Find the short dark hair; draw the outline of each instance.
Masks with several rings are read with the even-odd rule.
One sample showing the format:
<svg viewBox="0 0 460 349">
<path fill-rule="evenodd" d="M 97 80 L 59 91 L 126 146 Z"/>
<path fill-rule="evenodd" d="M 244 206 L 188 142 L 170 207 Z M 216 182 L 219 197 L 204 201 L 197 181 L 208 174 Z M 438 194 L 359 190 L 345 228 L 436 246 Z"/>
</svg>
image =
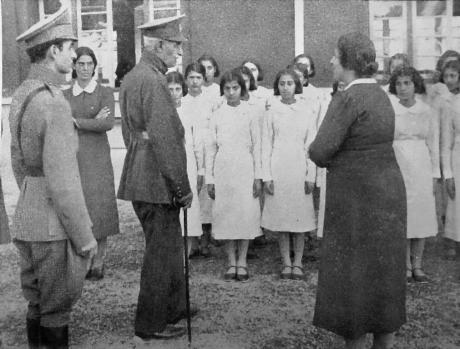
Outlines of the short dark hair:
<svg viewBox="0 0 460 349">
<path fill-rule="evenodd" d="M 454 58 L 454 60 L 460 61 L 460 53 L 454 50 L 447 50 L 441 55 L 437 62 L 436 66 L 436 70 L 440 72 L 442 72 L 446 63 L 446 60 L 450 58 Z"/>
<path fill-rule="evenodd" d="M 277 73 L 274 83 L 274 95 L 278 96 L 280 93 L 278 85 L 280 80 L 281 76 L 286 75 L 290 75 L 293 79 L 295 83 L 295 94 L 302 94 L 303 90 L 302 84 L 301 84 L 300 80 L 294 70 L 290 69 L 283 69 Z"/>
<path fill-rule="evenodd" d="M 193 62 L 189 64 L 188 64 L 185 70 L 184 76 L 186 80 L 188 76 L 191 72 L 196 72 L 202 75 L 204 80 L 206 77 L 206 70 L 204 66 L 201 63 L 197 62 Z"/>
<path fill-rule="evenodd" d="M 220 88 L 221 96 L 225 95 L 224 94 L 224 88 L 225 84 L 230 82 L 235 81 L 240 85 L 241 91 L 240 96 L 245 96 L 249 92 L 247 92 L 244 80 L 239 70 L 235 69 L 233 69 L 233 70 L 225 72 L 221 78 L 220 83 Z"/>
<path fill-rule="evenodd" d="M 451 60 L 444 64 L 442 70 L 441 69 L 440 82 L 443 83 L 444 83 L 443 76 L 446 70 L 449 69 L 456 70 L 460 75 L 460 61 L 456 60 Z"/>
<path fill-rule="evenodd" d="M 94 64 L 94 72 L 93 70 L 92 76 L 96 75 L 95 74 L 97 64 L 97 60 L 96 56 L 94 52 L 91 48 L 85 46 L 81 46 L 80 48 L 79 46 L 75 52 L 76 53 L 76 57 L 74 60 L 74 64 L 76 64 L 79 58 L 84 55 L 90 56 Z M 76 71 L 74 68 L 72 71 L 72 79 L 76 79 L 77 77 Z"/>
<path fill-rule="evenodd" d="M 63 49 L 63 44 L 68 41 L 72 41 L 74 40 L 64 39 L 54 39 L 56 40 L 49 41 L 32 47 L 27 49 L 26 51 L 30 59 L 31 63 L 37 63 L 45 59 L 46 57 L 47 52 L 50 47 L 54 45 L 58 47 L 60 51 L 61 50 Z"/>
<path fill-rule="evenodd" d="M 346 69 L 354 71 L 357 77 L 369 77 L 375 74 L 378 68 L 378 64 L 375 60 L 376 56 L 375 48 L 373 43 L 368 36 L 357 32 L 347 34 L 343 35 L 339 38 L 337 46 L 340 64 Z"/>
<path fill-rule="evenodd" d="M 294 64 L 298 63 L 298 62 L 301 58 L 305 58 L 309 60 L 310 64 L 310 70 L 311 70 L 308 75 L 309 79 L 310 78 L 314 77 L 316 73 L 315 66 L 313 59 L 311 56 L 304 53 L 298 55 L 294 58 L 293 63 Z"/>
<path fill-rule="evenodd" d="M 243 75 L 247 75 L 249 78 L 250 83 L 249 84 L 249 91 L 253 91 L 258 89 L 257 88 L 254 77 L 250 69 L 245 66 L 240 66 L 234 69 L 238 71 Z"/>
<path fill-rule="evenodd" d="M 390 78 L 389 87 L 389 92 L 395 95 L 397 94 L 396 89 L 396 84 L 398 77 L 410 77 L 414 85 L 414 92 L 418 94 L 424 94 L 426 91 L 424 82 L 422 77 L 418 71 L 413 67 L 407 65 L 397 66 Z"/>
<path fill-rule="evenodd" d="M 402 60 L 404 65 L 410 66 L 410 63 L 408 55 L 403 53 L 397 53 L 390 57 L 388 64 L 388 69 L 387 73 L 390 74 L 390 70 L 392 62 L 396 60 Z"/>
<path fill-rule="evenodd" d="M 172 71 L 166 74 L 166 79 L 168 84 L 173 83 L 181 84 L 183 92 L 183 96 L 187 95 L 188 91 L 188 88 L 185 82 L 185 80 L 183 76 L 180 72 L 174 71 Z"/>
<path fill-rule="evenodd" d="M 247 63 L 251 63 L 255 65 L 257 67 L 258 71 L 258 76 L 257 81 L 263 81 L 264 77 L 264 72 L 261 67 L 259 63 L 251 59 L 252 60 L 246 59 L 248 60 L 244 60 L 241 65 L 243 66 Z"/>
<path fill-rule="evenodd" d="M 218 77 L 220 74 L 220 70 L 216 60 L 210 55 L 206 54 L 203 54 L 198 60 L 199 63 L 201 63 L 204 61 L 210 61 L 213 66 L 215 70 L 214 77 Z"/>
</svg>

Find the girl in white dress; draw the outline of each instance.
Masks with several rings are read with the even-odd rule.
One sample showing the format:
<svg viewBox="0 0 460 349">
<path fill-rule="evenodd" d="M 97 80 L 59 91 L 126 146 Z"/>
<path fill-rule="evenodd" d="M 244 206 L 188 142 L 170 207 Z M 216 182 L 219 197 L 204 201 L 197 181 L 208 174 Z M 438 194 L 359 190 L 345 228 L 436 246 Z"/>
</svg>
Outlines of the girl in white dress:
<svg viewBox="0 0 460 349">
<path fill-rule="evenodd" d="M 216 60 L 211 56 L 207 54 L 203 54 L 197 61 L 205 68 L 206 72 L 205 80 L 202 89 L 203 95 L 210 99 L 213 103 L 217 103 L 221 96 L 219 84 L 216 81 L 216 80 L 220 74 L 220 71 Z"/>
<path fill-rule="evenodd" d="M 258 197 L 261 191 L 261 184 L 260 135 L 259 120 L 254 115 L 246 102 L 241 101 L 241 96 L 246 94 L 246 87 L 241 75 L 234 72 L 226 72 L 221 79 L 221 93 L 226 97 L 226 102 L 212 114 L 206 146 L 206 180 L 208 192 L 211 198 L 215 199 L 213 210 L 213 235 L 216 240 L 227 240 L 226 247 L 229 264 L 228 269 L 223 277 L 227 280 L 236 279 L 240 281 L 246 281 L 249 277 L 247 269 L 247 252 L 249 240 L 261 235 L 260 224 L 260 209 Z"/>
<path fill-rule="evenodd" d="M 442 71 L 441 78 L 441 82 L 445 83 L 451 93 L 449 100 L 448 110 L 442 118 L 441 137 L 441 160 L 448 197 L 446 216 L 446 221 L 444 229 L 444 237 L 448 239 L 447 259 L 455 259 L 460 245 L 460 205 L 457 199 L 456 188 L 460 188 L 460 90 L 460 82 L 459 78 L 460 72 L 460 65 L 459 61 L 454 60 L 446 63 Z"/>
<path fill-rule="evenodd" d="M 262 143 L 262 162 L 264 186 L 266 192 L 265 203 L 262 218 L 262 227 L 279 233 L 279 244 L 284 266 L 280 278 L 303 279 L 302 259 L 305 240 L 305 233 L 316 229 L 316 222 L 312 196 L 316 175 L 316 166 L 309 160 L 308 149 L 316 134 L 316 110 L 294 95 L 302 93 L 302 86 L 295 72 L 291 70 L 283 70 L 277 74 L 274 86 L 274 95 L 280 95 L 282 99 L 275 99 L 269 110 L 265 113 Z M 290 234 L 294 235 L 294 261 L 292 262 L 289 254 Z"/>
<path fill-rule="evenodd" d="M 407 272 L 406 276 L 408 281 L 427 282 L 428 280 L 422 269 L 422 259 L 425 242 L 425 238 L 437 235 L 437 223 L 434 192 L 436 180 L 440 178 L 439 149 L 439 119 L 434 110 L 420 99 L 416 98 L 416 94 L 425 94 L 423 79 L 414 67 L 403 66 L 396 67 L 390 79 L 389 92 L 397 97 L 393 103 L 395 114 L 395 133 L 393 145 L 398 163 L 402 173 L 406 189 L 407 205 L 407 235 L 408 239 L 406 261 Z"/>
<path fill-rule="evenodd" d="M 247 67 L 251 72 L 254 78 L 255 82 L 255 89 L 251 93 L 255 98 L 259 98 L 265 100 L 269 99 L 273 95 L 273 91 L 271 91 L 265 87 L 259 84 L 264 78 L 264 73 L 259 63 L 253 60 L 246 60 L 240 65 Z"/>
<path fill-rule="evenodd" d="M 203 177 L 197 175 L 203 165 L 203 138 L 197 130 L 196 121 L 191 113 L 182 105 L 182 98 L 183 94 L 187 94 L 187 86 L 182 75 L 177 72 L 169 72 L 166 76 L 171 95 L 176 104 L 176 108 L 184 128 L 185 134 L 185 146 L 187 162 L 187 173 L 194 198 L 198 197 L 197 193 L 203 184 Z M 191 207 L 187 209 L 188 227 L 188 253 L 189 257 L 193 246 L 197 246 L 197 240 L 202 234 L 200 215 L 200 207 L 199 200 L 193 200 Z M 183 212 L 181 209 L 180 216 L 180 220 L 183 233 Z"/>
<path fill-rule="evenodd" d="M 206 71 L 203 65 L 196 62 L 188 65 L 185 70 L 185 78 L 188 89 L 188 93 L 182 99 L 182 106 L 187 117 L 192 120 L 196 128 L 195 131 L 203 140 L 208 131 L 212 108 L 212 103 L 206 95 L 201 91 L 204 84 Z M 191 257 L 200 256 L 207 257 L 211 256 L 209 246 L 211 235 L 212 209 L 213 200 L 210 199 L 205 186 L 203 185 L 196 198 L 200 203 L 200 212 L 203 234 L 201 238 L 200 248 L 192 252 Z M 198 173 L 198 178 L 201 184 L 204 180 L 204 141 L 202 143 L 203 148 L 202 153 L 203 154 L 202 167 Z"/>
</svg>

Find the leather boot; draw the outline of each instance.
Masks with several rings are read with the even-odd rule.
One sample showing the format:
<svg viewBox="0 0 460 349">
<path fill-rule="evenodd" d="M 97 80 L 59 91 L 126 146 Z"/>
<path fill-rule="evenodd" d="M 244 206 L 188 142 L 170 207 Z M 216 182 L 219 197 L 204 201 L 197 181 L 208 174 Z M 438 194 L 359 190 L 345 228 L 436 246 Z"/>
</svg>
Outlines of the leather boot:
<svg viewBox="0 0 460 349">
<path fill-rule="evenodd" d="M 41 338 L 41 348 L 48 349 L 69 349 L 68 340 L 68 326 L 58 327 L 44 327 L 40 326 Z"/>
<path fill-rule="evenodd" d="M 27 334 L 29 349 L 38 349 L 40 346 L 40 320 L 38 319 L 31 319 L 27 318 L 26 321 Z"/>
</svg>

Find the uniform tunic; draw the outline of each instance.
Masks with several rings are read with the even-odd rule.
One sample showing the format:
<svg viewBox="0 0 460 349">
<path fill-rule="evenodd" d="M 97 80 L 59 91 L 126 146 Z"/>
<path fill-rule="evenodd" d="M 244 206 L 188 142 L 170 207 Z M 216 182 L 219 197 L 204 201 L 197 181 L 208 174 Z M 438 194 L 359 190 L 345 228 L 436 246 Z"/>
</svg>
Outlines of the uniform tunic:
<svg viewBox="0 0 460 349">
<path fill-rule="evenodd" d="M 313 324 L 351 339 L 360 337 L 366 333 L 386 333 L 396 331 L 405 321 L 405 289 L 406 285 L 405 270 L 406 248 L 406 202 L 404 182 L 396 160 L 393 148 L 395 118 L 393 108 L 386 94 L 376 83 L 374 79 L 357 79 L 345 91 L 335 93 L 317 135 L 310 147 L 310 157 L 319 166 L 328 168 L 324 230 L 321 250 L 317 294 Z"/>
<path fill-rule="evenodd" d="M 203 148 L 200 155 L 203 156 L 203 160 L 201 162 L 198 174 L 204 176 L 204 140 L 209 128 L 209 123 L 213 106 L 213 102 L 203 91 L 200 95 L 194 97 L 189 94 L 183 97 L 181 110 L 191 115 L 187 118 L 192 118 L 195 126 L 195 131 L 197 138 L 201 138 L 200 144 L 201 144 Z M 209 196 L 204 184 L 198 196 L 195 197 L 199 202 L 201 224 L 208 224 L 212 222 L 212 211 L 213 201 Z M 191 181 L 193 187 L 195 182 Z"/>
<path fill-rule="evenodd" d="M 314 183 L 316 176 L 316 165 L 309 159 L 308 149 L 316 134 L 316 109 L 311 108 L 301 99 L 294 104 L 288 105 L 277 99 L 273 103 L 265 115 L 262 142 L 262 164 L 264 181 L 274 180 L 274 195 L 266 195 L 261 226 L 272 231 L 294 232 L 301 233 L 316 229 L 316 221 L 312 194 L 306 195 L 304 189 L 305 181 Z"/>
<path fill-rule="evenodd" d="M 200 131 L 197 120 L 194 119 L 194 115 L 189 112 L 192 111 L 182 104 L 177 110 L 178 113 L 185 131 L 185 147 L 187 159 L 187 173 L 194 199 L 191 206 L 187 211 L 188 225 L 188 236 L 201 236 L 202 234 L 200 207 L 201 202 L 198 198 L 197 187 L 197 181 L 198 173 L 202 172 L 204 163 L 204 140 L 203 135 Z M 180 218 L 183 233 L 183 211 L 181 210 Z"/>
<path fill-rule="evenodd" d="M 460 191 L 460 104 L 460 94 L 455 95 L 451 95 L 449 102 L 448 111 L 443 115 L 442 122 L 442 138 L 441 142 L 442 146 L 441 155 L 441 159 L 443 171 L 443 175 L 445 179 L 454 178 L 456 191 L 456 195 L 453 201 L 448 196 L 446 215 L 446 221 L 444 229 L 444 237 L 460 242 L 460 204 L 458 198 Z"/>
<path fill-rule="evenodd" d="M 393 145 L 398 163 L 402 173 L 406 189 L 407 207 L 407 238 L 423 238 L 436 235 L 437 231 L 435 200 L 433 193 L 433 178 L 440 178 L 439 151 L 439 125 L 438 118 L 433 115 L 434 111 L 422 101 L 418 101 L 410 108 L 405 107 L 398 102 L 393 103 L 395 114 L 395 136 Z"/>
<path fill-rule="evenodd" d="M 93 233 L 96 239 L 102 238 L 119 233 L 119 220 L 115 192 L 113 168 L 110 155 L 110 148 L 106 132 L 113 128 L 114 122 L 114 106 L 113 91 L 109 88 L 97 84 L 94 80 L 83 90 L 75 83 L 71 89 L 65 90 L 64 95 L 69 101 L 72 110 L 72 114 L 78 126 L 79 142 L 79 148 L 77 156 L 85 201 L 93 224 Z M 107 119 L 94 119 L 103 107 L 109 107 L 110 115 Z"/>
<path fill-rule="evenodd" d="M 213 210 L 213 234 L 216 239 L 228 239 L 232 240 L 251 239 L 261 235 L 260 222 L 260 208 L 259 199 L 253 197 L 253 180 L 261 178 L 260 139 L 259 119 L 251 111 L 246 102 L 241 102 L 238 106 L 234 107 L 224 104 L 214 112 L 211 118 L 209 135 L 206 143 L 206 184 L 215 184 L 215 202 Z"/>
</svg>

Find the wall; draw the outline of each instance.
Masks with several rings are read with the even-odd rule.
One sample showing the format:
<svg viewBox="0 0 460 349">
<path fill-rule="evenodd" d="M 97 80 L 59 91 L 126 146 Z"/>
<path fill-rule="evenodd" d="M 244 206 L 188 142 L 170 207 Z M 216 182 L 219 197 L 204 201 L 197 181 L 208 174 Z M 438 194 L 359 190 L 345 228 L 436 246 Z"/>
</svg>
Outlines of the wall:
<svg viewBox="0 0 460 349">
<path fill-rule="evenodd" d="M 359 31 L 369 36 L 369 10 L 367 1 L 357 0 L 305 0 L 304 9 L 305 14 L 304 21 L 304 31 L 305 37 L 304 42 L 305 52 L 311 55 L 315 61 L 316 75 L 312 80 L 313 85 L 326 87 L 332 85 L 332 72 L 330 68 L 330 60 L 332 57 L 339 37 L 343 34 L 354 31 Z"/>
<path fill-rule="evenodd" d="M 182 12 L 187 16 L 183 27 L 186 34 L 190 39 L 188 43 L 184 45 L 184 67 L 192 61 L 197 59 L 204 53 L 211 54 L 217 61 L 222 73 L 241 64 L 246 58 L 253 58 L 259 62 L 267 75 L 261 84 L 271 87 L 277 71 L 286 66 L 294 55 L 294 2 L 289 0 L 182 0 L 181 4 Z"/>
</svg>

